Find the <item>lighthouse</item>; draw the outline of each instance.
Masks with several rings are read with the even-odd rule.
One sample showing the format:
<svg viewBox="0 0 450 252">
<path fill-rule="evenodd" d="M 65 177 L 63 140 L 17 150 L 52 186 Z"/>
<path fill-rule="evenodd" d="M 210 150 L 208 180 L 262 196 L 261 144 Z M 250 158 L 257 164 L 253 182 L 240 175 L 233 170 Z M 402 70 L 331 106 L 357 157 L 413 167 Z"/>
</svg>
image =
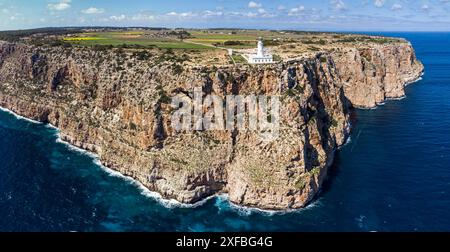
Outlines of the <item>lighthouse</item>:
<svg viewBox="0 0 450 252">
<path fill-rule="evenodd" d="M 264 49 L 263 42 L 261 38 L 259 38 L 257 46 L 257 56 L 260 57 L 264 57 Z"/>
<path fill-rule="evenodd" d="M 266 64 L 273 63 L 273 56 L 265 51 L 264 48 L 263 40 L 260 36 L 257 43 L 256 54 L 250 54 L 247 56 L 249 64 Z"/>
</svg>

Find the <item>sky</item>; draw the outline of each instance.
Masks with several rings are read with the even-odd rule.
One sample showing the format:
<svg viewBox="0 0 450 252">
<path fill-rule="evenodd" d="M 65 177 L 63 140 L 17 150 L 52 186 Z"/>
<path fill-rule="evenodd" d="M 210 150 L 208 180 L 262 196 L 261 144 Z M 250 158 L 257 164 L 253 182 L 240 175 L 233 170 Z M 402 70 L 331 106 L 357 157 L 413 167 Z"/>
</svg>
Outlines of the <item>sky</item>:
<svg viewBox="0 0 450 252">
<path fill-rule="evenodd" d="M 205 1 L 193 0 L 0 0 L 0 30 L 24 29 L 42 27 L 81 26 L 130 26 L 182 28 L 245 28 L 268 29 L 286 29 L 324 31 L 450 31 L 450 0 L 335 0 L 295 1 L 289 0 L 209 0 Z"/>
</svg>

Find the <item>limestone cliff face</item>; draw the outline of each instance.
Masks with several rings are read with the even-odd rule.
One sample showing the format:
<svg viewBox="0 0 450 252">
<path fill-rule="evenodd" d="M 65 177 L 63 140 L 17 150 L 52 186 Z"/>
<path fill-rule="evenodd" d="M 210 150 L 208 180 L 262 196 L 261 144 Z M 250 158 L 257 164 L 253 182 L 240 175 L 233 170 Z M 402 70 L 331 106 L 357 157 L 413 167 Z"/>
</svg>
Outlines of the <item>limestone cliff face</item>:
<svg viewBox="0 0 450 252">
<path fill-rule="evenodd" d="M 389 98 L 399 98 L 405 95 L 404 86 L 419 78 L 423 71 L 423 65 L 417 60 L 412 46 L 408 43 L 403 44 L 394 46 L 374 45 L 364 48 L 354 48 L 346 49 L 341 52 L 335 52 L 334 55 L 336 65 L 342 79 L 346 96 L 355 107 L 368 108 L 374 107 L 383 102 Z"/>
<path fill-rule="evenodd" d="M 226 192 L 233 203 L 267 209 L 303 208 L 318 192 L 332 162 L 335 149 L 344 143 L 350 130 L 349 113 L 352 104 L 361 107 L 372 107 L 388 97 L 402 96 L 404 84 L 419 76 L 423 68 L 416 59 L 411 45 L 381 46 L 365 50 L 357 49 L 331 54 L 319 54 L 314 57 L 275 65 L 207 68 L 186 67 L 182 72 L 173 70 L 173 65 L 138 59 L 130 52 L 114 50 L 104 52 L 78 48 L 38 48 L 26 45 L 0 42 L 0 105 L 28 118 L 52 124 L 60 129 L 62 138 L 72 144 L 96 153 L 104 165 L 136 179 L 151 190 L 184 203 L 193 203 L 216 193 Z M 282 103 L 280 136 L 274 141 L 264 142 L 259 133 L 244 130 L 177 133 L 171 127 L 171 107 L 167 98 L 178 93 L 191 100 L 193 87 L 202 87 L 204 92 L 224 97 L 229 94 L 244 95 L 260 94 L 280 96 Z"/>
</svg>

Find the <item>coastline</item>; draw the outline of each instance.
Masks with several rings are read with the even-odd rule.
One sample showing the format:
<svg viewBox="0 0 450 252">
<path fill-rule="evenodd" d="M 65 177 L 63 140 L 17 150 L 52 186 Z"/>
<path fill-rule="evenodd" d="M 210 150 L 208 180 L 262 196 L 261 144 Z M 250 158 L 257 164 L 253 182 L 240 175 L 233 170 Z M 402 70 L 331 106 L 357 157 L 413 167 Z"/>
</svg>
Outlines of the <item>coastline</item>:
<svg viewBox="0 0 450 252">
<path fill-rule="evenodd" d="M 51 124 L 47 124 L 24 117 L 6 108 L 0 106 L 0 111 L 7 113 L 13 116 L 18 120 L 23 120 L 35 124 L 41 125 L 55 130 L 56 142 L 64 145 L 70 150 L 81 153 L 91 158 L 92 158 L 94 164 L 96 165 L 110 176 L 116 177 L 120 178 L 138 188 L 141 194 L 146 197 L 153 199 L 159 204 L 169 209 L 178 208 L 194 208 L 201 207 L 209 201 L 215 199 L 220 202 L 226 201 L 226 203 L 230 209 L 244 215 L 250 215 L 253 213 L 257 213 L 269 216 L 292 213 L 301 211 L 315 207 L 319 202 L 319 200 L 312 201 L 303 208 L 296 209 L 276 210 L 270 210 L 238 205 L 230 201 L 227 193 L 222 193 L 210 196 L 193 204 L 188 204 L 180 202 L 174 199 L 165 199 L 160 193 L 150 190 L 137 180 L 129 176 L 123 174 L 102 164 L 97 154 L 91 152 L 71 144 L 60 137 L 60 129 Z M 349 135 L 348 139 L 350 139 Z"/>
<path fill-rule="evenodd" d="M 79 152 L 90 157 L 96 165 L 110 176 L 118 177 L 138 188 L 143 196 L 153 199 L 163 206 L 170 209 L 177 208 L 196 208 L 201 206 L 213 199 L 221 201 L 226 201 L 230 208 L 240 213 L 250 214 L 255 212 L 268 215 L 280 214 L 284 214 L 301 211 L 315 206 L 320 199 L 315 199 L 306 204 L 304 208 L 278 210 L 264 209 L 242 205 L 238 205 L 229 200 L 227 193 L 221 193 L 212 195 L 192 204 L 183 203 L 173 199 L 164 198 L 158 191 L 152 191 L 146 187 L 140 182 L 132 177 L 123 174 L 102 164 L 97 154 L 74 145 L 62 139 L 60 129 L 49 123 L 44 123 L 30 119 L 18 114 L 11 110 L 0 106 L 1 111 L 11 114 L 19 120 L 24 120 L 31 123 L 40 124 L 55 130 L 56 134 L 56 142 L 63 144 L 73 151 Z M 334 151 L 338 151 L 352 141 L 350 133 L 353 125 L 349 124 L 349 133 L 346 137 L 346 141 Z M 380 106 L 384 105 L 386 101 L 393 100 L 401 100 L 407 97 L 405 96 L 397 98 L 386 98 L 385 101 L 372 108 L 361 108 L 364 109 L 376 109 Z M 409 85 L 417 82 L 423 79 L 424 71 L 415 79 L 411 81 L 405 80 L 405 87 Z M 324 169 L 328 170 L 331 167 L 334 161 L 334 157 L 332 163 Z"/>
<path fill-rule="evenodd" d="M 408 97 L 405 95 L 402 96 L 398 97 L 386 97 L 383 102 L 378 103 L 373 107 L 366 108 L 362 107 L 363 108 L 356 108 L 359 109 L 364 110 L 368 109 L 371 110 L 375 110 L 382 106 L 386 104 L 387 101 L 400 101 Z M 423 80 L 423 76 L 425 75 L 425 71 L 423 71 L 418 75 L 419 76 L 412 79 L 406 79 L 404 80 L 405 84 L 404 83 L 404 88 L 408 87 L 408 86 L 420 81 Z"/>
<path fill-rule="evenodd" d="M 92 158 L 94 164 L 98 166 L 102 171 L 106 172 L 109 176 L 118 177 L 138 188 L 141 194 L 146 197 L 153 199 L 161 205 L 169 209 L 178 208 L 196 208 L 201 206 L 214 199 L 221 201 L 226 201 L 230 209 L 231 209 L 242 214 L 248 215 L 255 212 L 266 215 L 283 214 L 301 211 L 314 206 L 316 202 L 309 204 L 304 208 L 297 209 L 277 210 L 269 210 L 250 207 L 237 205 L 230 201 L 227 193 L 222 193 L 210 196 L 193 204 L 182 203 L 174 199 L 165 199 L 160 193 L 150 190 L 137 180 L 129 176 L 123 174 L 102 164 L 97 154 L 73 145 L 68 142 L 63 140 L 60 135 L 60 129 L 51 124 L 47 124 L 27 118 L 18 114 L 11 110 L 0 106 L 0 111 L 7 113 L 13 116 L 18 120 L 23 120 L 27 122 L 44 126 L 55 130 L 56 142 L 64 145 L 70 150 L 81 153 L 91 158 Z"/>
<path fill-rule="evenodd" d="M 132 92 L 123 96 L 110 94 L 116 88 L 106 81 L 94 97 L 82 95 L 71 102 L 60 106 L 57 99 L 48 103 L 43 95 L 37 102 L 28 103 L 35 93 L 27 93 L 22 97 L 8 91 L 0 93 L 1 105 L 22 118 L 26 116 L 56 129 L 58 141 L 88 154 L 103 169 L 113 176 L 118 176 L 137 184 L 143 193 L 160 201 L 168 207 L 179 207 L 192 208 L 203 204 L 218 194 L 227 193 L 230 201 L 240 206 L 266 211 L 283 212 L 305 208 L 317 199 L 314 195 L 320 192 L 322 183 L 334 161 L 334 153 L 351 140 L 349 114 L 353 108 L 375 109 L 389 99 L 401 99 L 406 86 L 418 80 L 423 73 L 423 66 L 415 57 L 413 48 L 402 44 L 383 47 L 390 50 L 396 49 L 395 53 L 384 55 L 400 64 L 378 65 L 381 69 L 397 71 L 386 81 L 378 79 L 362 70 L 356 74 L 347 66 L 355 63 L 358 69 L 359 63 L 347 59 L 362 54 L 359 50 L 349 52 L 346 58 L 331 55 L 323 62 L 316 57 L 292 65 L 261 68 L 247 78 L 245 73 L 234 73 L 232 69 L 221 69 L 220 73 L 224 72 L 243 81 L 238 85 L 233 84 L 228 88 L 249 85 L 252 92 L 275 92 L 274 80 L 281 77 L 290 78 L 284 67 L 295 72 L 297 84 L 303 83 L 306 89 L 301 92 L 310 98 L 302 102 L 291 99 L 287 101 L 292 108 L 299 107 L 306 110 L 319 111 L 317 117 L 324 123 L 309 124 L 310 116 L 303 116 L 304 122 L 295 120 L 294 113 L 302 114 L 300 110 L 292 110 L 293 114 L 286 114 L 286 125 L 294 123 L 300 125 L 308 120 L 307 132 L 288 132 L 270 155 L 255 141 L 234 143 L 229 137 L 222 144 L 220 136 L 211 136 L 214 141 L 207 143 L 209 148 L 194 152 L 179 140 L 192 142 L 192 146 L 198 147 L 201 140 L 167 135 L 170 111 L 166 106 L 160 105 L 149 110 L 126 101 L 136 101 L 140 96 Z M 90 70 L 82 68 L 93 62 L 83 60 L 80 52 L 76 59 L 87 64 L 68 64 L 64 78 L 69 78 L 74 85 L 82 85 L 83 81 L 72 76 L 86 76 L 84 82 L 93 85 L 97 77 L 89 76 Z M 289 157 L 299 150 L 310 153 L 317 152 L 320 158 L 308 155 L 302 163 Z M 148 148 L 158 146 L 167 139 L 171 140 L 166 152 L 150 153 Z M 347 76 L 353 84 L 354 91 L 346 93 L 340 80 Z M 361 86 L 359 77 L 372 79 L 373 90 L 367 92 L 368 87 Z M 197 163 L 199 155 L 206 156 L 208 170 L 201 170 Z M 295 143 L 289 139 L 288 134 L 301 137 L 308 135 L 306 142 Z M 284 172 L 285 163 L 293 163 L 301 172 Z M 180 77 L 185 81 L 191 81 L 192 76 L 203 76 L 198 69 L 198 74 L 186 73 Z M 335 142 L 327 147 L 319 140 L 334 136 Z M 58 68 L 61 63 L 57 52 L 53 56 L 56 61 L 46 64 Z M 228 147 L 231 143 L 233 153 L 233 163 L 226 155 Z M 253 161 L 247 155 L 249 145 L 252 153 L 261 157 Z M 341 76 L 337 81 L 322 82 L 328 76 Z M 218 77 L 217 85 L 235 83 Z M 89 106 L 79 111 L 76 105 L 80 102 L 86 102 Z M 162 78 L 173 76 L 158 69 L 157 75 Z M 26 54 L 22 53 L 10 60 L 25 60 Z M 5 87 L 13 90 L 20 87 L 5 83 Z M 112 126 L 121 116 L 123 120 L 120 124 Z M 156 90 L 150 85 L 146 90 L 151 93 Z M 272 168 L 263 168 L 266 163 L 273 163 Z M 333 117 L 335 126 L 330 125 L 329 116 Z M 408 59 L 406 65 L 400 65 L 404 58 Z M 102 72 L 105 81 L 110 74 Z M 134 87 L 130 85 L 123 89 L 130 91 Z M 385 92 L 387 85 L 394 91 Z M 135 76 L 139 71 L 133 71 L 130 76 Z M 271 181 L 283 181 L 277 185 Z M 38 85 L 31 80 L 30 85 Z M 319 88 L 319 83 L 323 83 L 323 88 Z M 383 55 L 380 48 L 374 47 Z M 268 74 L 260 76 L 261 71 Z M 319 69 L 328 69 L 324 73 Z M 263 86 L 259 81 L 263 77 Z M 323 130 L 328 127 L 328 134 Z M 206 80 L 199 79 L 200 84 Z M 189 161 L 179 162 L 185 158 Z M 94 119 L 93 114 L 100 118 Z"/>
<path fill-rule="evenodd" d="M 150 198 L 154 199 L 164 206 L 168 208 L 180 207 L 183 208 L 194 208 L 200 206 L 204 204 L 212 198 L 216 196 L 215 195 L 208 197 L 203 200 L 193 204 L 188 204 L 179 202 L 174 199 L 164 199 L 160 193 L 151 191 L 138 181 L 117 171 L 103 165 L 100 160 L 98 156 L 94 153 L 71 144 L 68 142 L 63 140 L 60 135 L 60 129 L 51 124 L 47 124 L 27 118 L 16 113 L 15 112 L 3 107 L 0 107 L 0 110 L 4 112 L 14 116 L 18 120 L 23 120 L 35 124 L 42 125 L 51 129 L 55 130 L 56 143 L 60 143 L 65 145 L 69 149 L 83 154 L 93 159 L 94 164 L 96 165 L 111 176 L 119 177 L 132 184 L 141 190 L 141 194 Z"/>
</svg>

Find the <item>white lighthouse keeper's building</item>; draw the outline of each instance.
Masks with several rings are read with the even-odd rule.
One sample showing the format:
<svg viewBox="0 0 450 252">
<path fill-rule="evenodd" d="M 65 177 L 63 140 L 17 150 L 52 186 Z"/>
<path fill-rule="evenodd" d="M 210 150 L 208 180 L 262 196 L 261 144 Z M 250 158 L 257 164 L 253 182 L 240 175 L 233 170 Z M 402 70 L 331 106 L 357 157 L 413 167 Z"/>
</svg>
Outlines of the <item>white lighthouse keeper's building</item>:
<svg viewBox="0 0 450 252">
<path fill-rule="evenodd" d="M 263 43 L 262 38 L 259 38 L 257 46 L 257 53 L 255 54 L 249 54 L 248 57 L 248 62 L 251 64 L 262 64 L 273 63 L 273 55 L 270 54 L 265 52 Z"/>
</svg>

